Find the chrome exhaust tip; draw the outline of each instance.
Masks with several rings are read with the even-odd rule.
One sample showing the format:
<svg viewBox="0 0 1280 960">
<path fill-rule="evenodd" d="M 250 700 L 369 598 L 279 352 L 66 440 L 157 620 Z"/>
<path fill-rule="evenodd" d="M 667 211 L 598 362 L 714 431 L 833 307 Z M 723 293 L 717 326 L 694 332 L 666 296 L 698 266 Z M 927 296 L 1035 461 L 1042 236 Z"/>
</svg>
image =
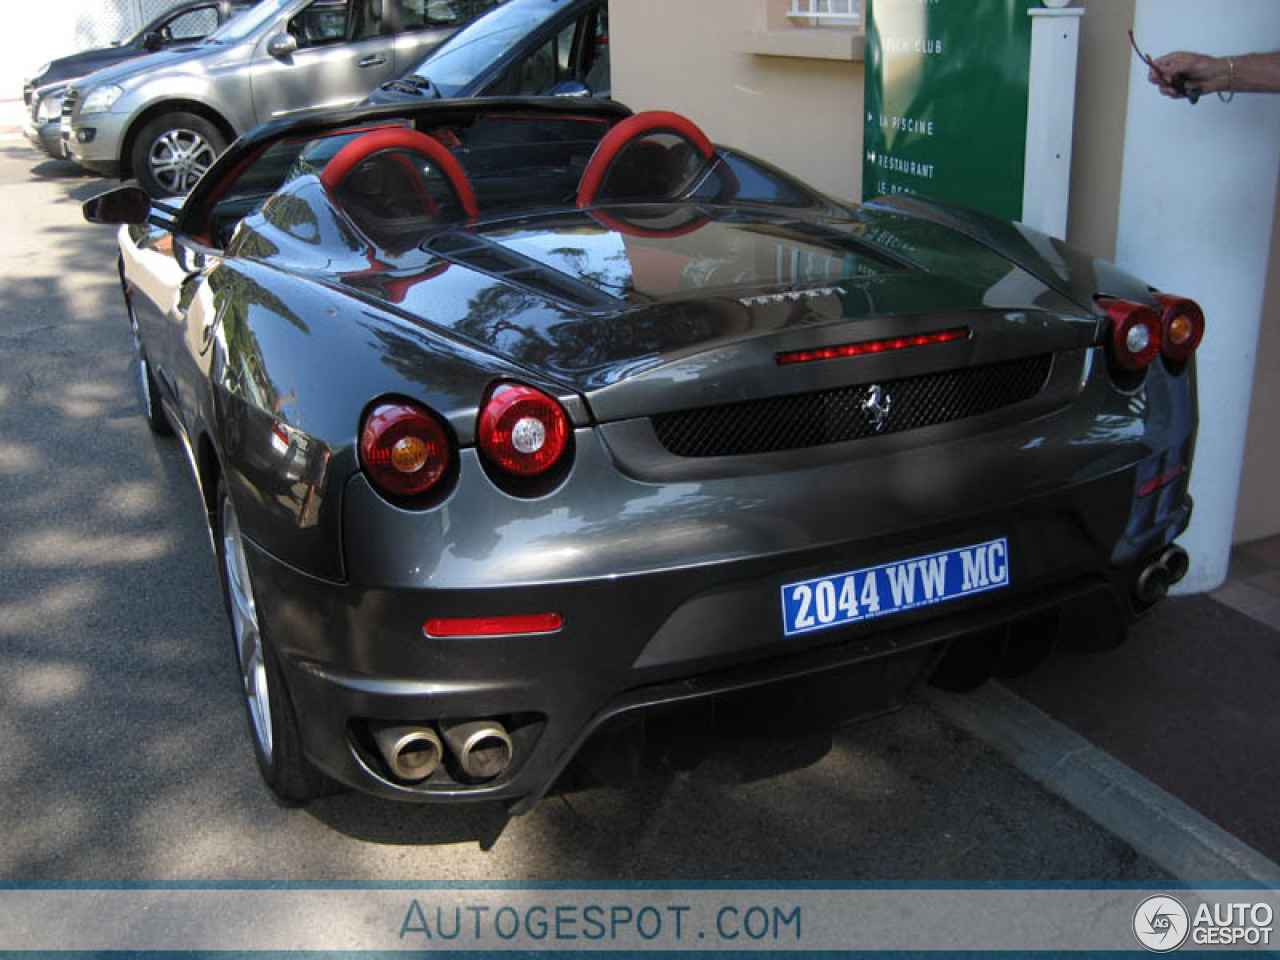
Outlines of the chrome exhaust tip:
<svg viewBox="0 0 1280 960">
<path fill-rule="evenodd" d="M 1179 583 L 1188 574 L 1190 565 L 1189 556 L 1184 548 L 1175 544 L 1169 546 L 1161 553 L 1157 562 L 1168 570 L 1169 584 Z"/>
<path fill-rule="evenodd" d="M 374 726 L 372 730 L 374 739 L 383 758 L 394 777 L 401 782 L 416 782 L 426 779 L 438 768 L 443 758 L 443 748 L 439 735 L 429 727 L 403 725 Z"/>
<path fill-rule="evenodd" d="M 1150 606 L 1160 601 L 1167 595 L 1171 582 L 1170 571 L 1157 560 L 1144 568 L 1137 576 L 1134 587 L 1135 595 L 1139 602 L 1145 606 Z"/>
<path fill-rule="evenodd" d="M 440 728 L 447 746 L 464 772 L 470 777 L 477 780 L 489 780 L 499 775 L 509 766 L 514 754 L 514 745 L 504 726 L 500 722 L 489 720 L 441 722 Z"/>
</svg>

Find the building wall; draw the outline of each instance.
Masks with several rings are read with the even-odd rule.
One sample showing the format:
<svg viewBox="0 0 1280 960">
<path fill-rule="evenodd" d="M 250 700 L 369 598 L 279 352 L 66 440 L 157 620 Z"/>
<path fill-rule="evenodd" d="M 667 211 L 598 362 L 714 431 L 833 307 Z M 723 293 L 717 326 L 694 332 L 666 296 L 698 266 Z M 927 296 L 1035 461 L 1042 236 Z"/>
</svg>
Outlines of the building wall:
<svg viewBox="0 0 1280 960">
<path fill-rule="evenodd" d="M 1127 31 L 1133 24 L 1134 0 L 1092 0 L 1074 5 L 1087 7 L 1081 26 L 1076 96 L 1077 106 L 1075 119 L 1067 239 L 1071 244 L 1110 260 L 1115 256 L 1129 73 L 1136 61 L 1128 42 Z"/>
<path fill-rule="evenodd" d="M 1277 478 L 1280 474 L 1280 432 L 1277 428 L 1277 413 L 1280 409 L 1280 181 L 1278 181 L 1269 266 L 1256 362 L 1244 467 L 1233 537 L 1239 542 L 1280 534 L 1280 496 L 1277 492 Z"/>
<path fill-rule="evenodd" d="M 861 197 L 863 62 L 806 56 L 776 56 L 747 52 L 755 45 L 750 34 L 789 27 L 776 21 L 766 0 L 614 0 L 610 6 L 613 96 L 635 110 L 663 108 L 686 114 L 715 141 L 744 149 L 801 176 L 816 187 L 835 196 L 855 200 Z"/>
<path fill-rule="evenodd" d="M 16 3 L 11 0 L 5 5 L 6 29 L 0 32 L 0 100 L 20 98 L 23 81 L 39 66 L 47 61 L 129 37 L 154 16 L 176 5 L 181 0 L 48 0 L 42 4 Z"/>
</svg>

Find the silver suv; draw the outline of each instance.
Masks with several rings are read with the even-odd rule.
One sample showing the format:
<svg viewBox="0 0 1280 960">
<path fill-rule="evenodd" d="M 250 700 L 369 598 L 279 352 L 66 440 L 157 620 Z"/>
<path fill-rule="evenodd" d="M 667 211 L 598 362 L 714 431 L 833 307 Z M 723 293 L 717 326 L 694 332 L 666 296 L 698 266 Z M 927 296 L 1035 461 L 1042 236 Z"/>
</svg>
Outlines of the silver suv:
<svg viewBox="0 0 1280 960">
<path fill-rule="evenodd" d="M 60 120 L 64 155 L 89 170 L 123 179 L 133 176 L 154 197 L 185 194 L 231 140 L 249 128 L 305 108 L 357 103 L 379 84 L 408 71 L 456 29 L 502 0 L 260 0 L 257 6 L 224 24 L 194 48 L 160 53 L 95 73 L 72 84 L 64 96 Z"/>
</svg>

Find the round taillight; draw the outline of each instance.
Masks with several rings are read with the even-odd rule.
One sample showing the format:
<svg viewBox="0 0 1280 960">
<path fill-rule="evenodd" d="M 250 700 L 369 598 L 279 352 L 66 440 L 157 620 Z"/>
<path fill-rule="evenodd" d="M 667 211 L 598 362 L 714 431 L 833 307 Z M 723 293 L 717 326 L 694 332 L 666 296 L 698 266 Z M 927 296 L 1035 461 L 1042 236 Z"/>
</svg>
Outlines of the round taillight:
<svg viewBox="0 0 1280 960">
<path fill-rule="evenodd" d="M 497 386 L 490 394 L 480 414 L 477 439 L 481 451 L 490 462 L 505 472 L 520 477 L 533 477 L 543 474 L 557 464 L 565 451 L 569 441 L 569 423 L 566 415 L 556 400 L 528 386 L 504 383 Z"/>
<path fill-rule="evenodd" d="M 1202 310 L 1194 301 L 1186 298 L 1160 294 L 1156 297 L 1162 308 L 1163 332 L 1163 354 L 1170 362 L 1181 363 L 1187 361 L 1199 346 L 1204 332 L 1205 322 Z"/>
<path fill-rule="evenodd" d="M 1145 370 L 1160 353 L 1163 339 L 1163 325 L 1161 317 L 1152 308 L 1133 302 L 1108 298 L 1099 302 L 1111 319 L 1110 352 L 1112 359 L 1123 368 L 1134 372 Z"/>
<path fill-rule="evenodd" d="M 401 497 L 412 497 L 426 493 L 443 477 L 450 464 L 451 450 L 447 435 L 438 421 L 424 409 L 406 402 L 388 402 L 377 405 L 366 417 L 361 432 L 359 446 L 361 464 L 376 487 L 385 493 Z"/>
</svg>

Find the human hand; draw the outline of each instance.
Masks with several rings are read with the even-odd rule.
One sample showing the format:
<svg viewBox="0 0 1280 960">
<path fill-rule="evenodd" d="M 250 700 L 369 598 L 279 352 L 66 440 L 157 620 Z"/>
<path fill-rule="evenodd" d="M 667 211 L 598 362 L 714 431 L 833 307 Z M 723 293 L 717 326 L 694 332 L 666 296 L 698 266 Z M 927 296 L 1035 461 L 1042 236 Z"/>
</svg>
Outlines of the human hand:
<svg viewBox="0 0 1280 960">
<path fill-rule="evenodd" d="M 1183 51 L 1176 51 L 1154 59 L 1148 75 L 1149 82 L 1158 86 L 1163 95 L 1173 98 L 1186 98 L 1192 88 L 1198 88 L 1199 94 L 1227 89 L 1227 67 L 1221 59 Z"/>
</svg>

